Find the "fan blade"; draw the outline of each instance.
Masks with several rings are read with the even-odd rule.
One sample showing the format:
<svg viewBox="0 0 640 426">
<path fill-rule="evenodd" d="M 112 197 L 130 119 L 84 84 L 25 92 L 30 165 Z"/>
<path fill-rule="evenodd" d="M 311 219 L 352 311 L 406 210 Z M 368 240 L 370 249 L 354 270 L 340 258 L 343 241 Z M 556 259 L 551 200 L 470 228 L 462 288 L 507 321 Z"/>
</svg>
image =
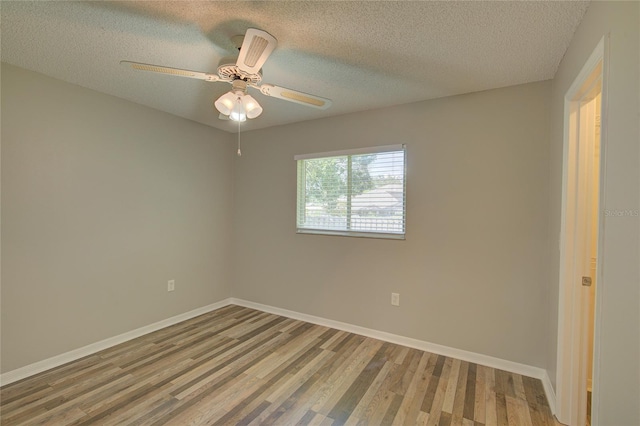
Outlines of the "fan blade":
<svg viewBox="0 0 640 426">
<path fill-rule="evenodd" d="M 304 105 L 320 109 L 326 109 L 331 106 L 332 102 L 331 100 L 317 96 L 269 84 L 262 84 L 259 88 L 262 93 L 268 96 L 274 97 L 282 99 Z"/>
<path fill-rule="evenodd" d="M 257 74 L 260 70 L 265 62 L 277 45 L 277 40 L 272 36 L 266 32 L 261 30 L 250 28 L 245 35 L 236 64 L 239 69 L 249 74 Z"/>
<path fill-rule="evenodd" d="M 148 71 L 165 74 L 198 79 L 213 82 L 222 80 L 218 75 L 195 71 L 167 67 L 149 64 L 126 61 L 121 61 L 120 64 L 125 66 L 129 66 L 134 69 L 142 71 Z"/>
<path fill-rule="evenodd" d="M 225 114 L 220 113 L 218 118 L 221 120 L 225 121 L 229 121 L 230 119 L 228 115 L 223 115 Z"/>
</svg>

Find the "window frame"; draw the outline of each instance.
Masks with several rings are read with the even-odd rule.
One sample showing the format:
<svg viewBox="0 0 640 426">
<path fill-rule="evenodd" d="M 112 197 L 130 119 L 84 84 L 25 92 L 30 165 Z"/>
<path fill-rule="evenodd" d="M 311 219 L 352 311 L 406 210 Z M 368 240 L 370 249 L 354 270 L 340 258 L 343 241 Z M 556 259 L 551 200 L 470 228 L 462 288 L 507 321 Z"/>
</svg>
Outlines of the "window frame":
<svg viewBox="0 0 640 426">
<path fill-rule="evenodd" d="M 387 145 L 326 152 L 295 155 L 296 167 L 296 234 L 303 234 L 341 236 L 363 238 L 368 238 L 406 240 L 406 226 L 407 222 L 406 218 L 407 186 L 407 150 L 405 144 L 396 144 L 394 145 Z M 300 199 L 306 206 L 306 179 L 304 166 L 304 160 L 319 159 L 337 157 L 349 157 L 357 155 L 364 155 L 396 151 L 403 151 L 403 177 L 402 181 L 403 197 L 403 212 L 402 210 L 403 231 L 400 233 L 367 231 L 355 231 L 350 229 L 342 230 L 332 230 L 299 227 Z M 351 199 L 351 161 L 347 161 L 347 198 Z M 347 202 L 347 216 L 346 225 L 348 229 L 351 225 L 350 212 L 351 203 Z"/>
</svg>

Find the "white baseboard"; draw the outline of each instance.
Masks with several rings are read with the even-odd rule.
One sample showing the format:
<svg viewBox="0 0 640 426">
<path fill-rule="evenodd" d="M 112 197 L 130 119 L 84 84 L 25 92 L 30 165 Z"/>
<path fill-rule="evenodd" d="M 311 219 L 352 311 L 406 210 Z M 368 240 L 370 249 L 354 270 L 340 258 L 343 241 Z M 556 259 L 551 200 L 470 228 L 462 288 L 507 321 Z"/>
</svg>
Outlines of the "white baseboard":
<svg viewBox="0 0 640 426">
<path fill-rule="evenodd" d="M 536 378 L 541 380 L 552 412 L 555 416 L 555 395 L 550 379 L 546 370 L 542 368 L 527 365 L 473 352 L 458 349 L 381 331 L 293 311 L 236 298 L 230 298 L 231 304 L 237 305 L 311 323 L 345 331 L 433 353 L 518 374 Z"/>
<path fill-rule="evenodd" d="M 556 395 L 551 381 L 547 371 L 544 369 L 544 375 L 541 379 L 547 400 L 551 411 L 554 416 L 556 415 Z"/>
<path fill-rule="evenodd" d="M 158 330 L 195 317 L 231 304 L 231 299 L 228 298 L 221 301 L 148 325 L 86 346 L 25 366 L 2 374 L 0 376 L 0 385 L 3 386 L 67 363 L 95 353 L 119 344 Z"/>
<path fill-rule="evenodd" d="M 26 366 L 0 375 L 0 382 L 2 386 L 59 366 L 127 341 L 229 305 L 236 305 L 332 328 L 357 334 L 372 338 L 470 362 L 518 374 L 536 378 L 541 380 L 552 412 L 555 416 L 556 402 L 556 397 L 547 371 L 541 368 L 514 362 L 490 356 L 440 345 L 420 340 L 315 316 L 262 304 L 236 298 L 228 298 L 223 300 L 107 339 Z"/>
</svg>

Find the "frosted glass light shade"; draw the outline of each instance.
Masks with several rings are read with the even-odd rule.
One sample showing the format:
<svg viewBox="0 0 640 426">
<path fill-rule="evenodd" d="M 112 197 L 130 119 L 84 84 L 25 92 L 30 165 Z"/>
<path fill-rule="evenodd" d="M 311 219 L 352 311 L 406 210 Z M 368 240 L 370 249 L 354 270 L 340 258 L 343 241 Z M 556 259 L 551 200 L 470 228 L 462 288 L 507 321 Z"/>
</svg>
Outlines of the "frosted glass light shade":
<svg viewBox="0 0 640 426">
<path fill-rule="evenodd" d="M 249 95 L 231 91 L 226 93 L 216 100 L 214 106 L 223 114 L 229 116 L 230 119 L 236 121 L 244 121 L 248 118 L 251 119 L 257 117 L 262 113 L 263 109 L 253 97 Z"/>
<path fill-rule="evenodd" d="M 236 95 L 231 92 L 227 92 L 216 100 L 214 104 L 217 110 L 221 113 L 225 115 L 229 116 L 232 110 L 236 100 Z"/>
<path fill-rule="evenodd" d="M 262 107 L 259 104 L 253 97 L 249 95 L 245 95 L 242 99 L 247 118 L 252 119 L 258 117 L 263 111 Z"/>
<path fill-rule="evenodd" d="M 243 103 L 241 97 L 237 97 L 237 98 L 229 115 L 229 118 L 234 121 L 241 122 L 246 121 L 247 117 Z"/>
</svg>

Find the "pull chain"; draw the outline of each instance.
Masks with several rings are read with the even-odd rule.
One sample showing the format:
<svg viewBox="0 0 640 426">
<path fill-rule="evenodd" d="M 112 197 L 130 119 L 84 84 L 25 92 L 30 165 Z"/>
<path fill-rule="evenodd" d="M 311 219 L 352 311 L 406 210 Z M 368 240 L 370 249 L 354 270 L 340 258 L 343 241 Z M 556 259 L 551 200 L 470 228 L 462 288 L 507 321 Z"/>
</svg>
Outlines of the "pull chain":
<svg viewBox="0 0 640 426">
<path fill-rule="evenodd" d="M 240 121 L 238 121 L 238 144 L 237 155 L 239 158 L 242 154 L 241 152 L 240 137 Z"/>
</svg>

